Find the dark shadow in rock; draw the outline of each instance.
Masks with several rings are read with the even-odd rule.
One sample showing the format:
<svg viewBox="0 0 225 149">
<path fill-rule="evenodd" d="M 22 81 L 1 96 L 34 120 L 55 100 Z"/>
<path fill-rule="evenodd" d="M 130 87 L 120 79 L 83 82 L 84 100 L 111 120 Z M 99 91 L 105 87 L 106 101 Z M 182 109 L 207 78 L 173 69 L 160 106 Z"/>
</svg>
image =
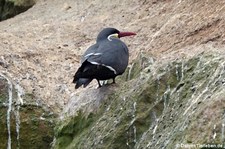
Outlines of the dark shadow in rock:
<svg viewBox="0 0 225 149">
<path fill-rule="evenodd" d="M 23 3 L 25 4 L 17 5 L 16 6 L 15 2 L 3 0 L 0 0 L 0 21 L 2 21 L 13 17 L 21 13 L 26 11 L 34 5 L 36 3 L 32 0 L 30 0 L 26 2 Z"/>
</svg>

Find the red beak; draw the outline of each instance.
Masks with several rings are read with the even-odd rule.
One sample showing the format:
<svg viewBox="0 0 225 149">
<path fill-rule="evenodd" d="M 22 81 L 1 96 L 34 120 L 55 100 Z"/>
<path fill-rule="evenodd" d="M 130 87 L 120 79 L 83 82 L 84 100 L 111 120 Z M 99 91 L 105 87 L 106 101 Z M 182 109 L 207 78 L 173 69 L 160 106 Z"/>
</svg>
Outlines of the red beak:
<svg viewBox="0 0 225 149">
<path fill-rule="evenodd" d="M 130 32 L 120 32 L 119 34 L 119 38 L 123 37 L 128 36 L 136 35 L 136 33 Z"/>
</svg>

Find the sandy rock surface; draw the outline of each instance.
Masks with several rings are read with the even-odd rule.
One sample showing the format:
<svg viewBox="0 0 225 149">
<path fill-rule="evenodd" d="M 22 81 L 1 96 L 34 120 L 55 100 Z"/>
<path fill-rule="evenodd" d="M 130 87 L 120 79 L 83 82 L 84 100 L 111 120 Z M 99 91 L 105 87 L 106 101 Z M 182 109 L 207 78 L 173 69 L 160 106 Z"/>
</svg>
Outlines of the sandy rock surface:
<svg viewBox="0 0 225 149">
<path fill-rule="evenodd" d="M 147 53 L 155 58 L 156 62 L 161 63 L 181 57 L 185 57 L 192 56 L 205 51 L 205 46 L 210 47 L 206 50 L 212 49 L 224 55 L 224 51 L 225 21 L 225 1 L 219 0 L 198 1 L 194 0 L 151 0 L 147 1 L 137 0 L 128 0 L 122 1 L 116 0 L 112 1 L 90 0 L 85 1 L 79 0 L 75 1 L 71 0 L 62 1 L 52 0 L 45 1 L 41 0 L 29 10 L 13 18 L 0 22 L 0 71 L 8 76 L 14 81 L 20 84 L 27 94 L 34 94 L 37 100 L 41 100 L 55 111 L 60 112 L 63 107 L 74 95 L 97 86 L 95 80 L 91 85 L 84 89 L 75 90 L 72 81 L 74 73 L 79 66 L 80 57 L 87 47 L 94 43 L 97 35 L 100 30 L 105 27 L 114 27 L 122 31 L 132 31 L 137 33 L 138 36 L 121 39 L 127 43 L 130 50 L 131 57 L 130 62 L 141 52 Z"/>
</svg>

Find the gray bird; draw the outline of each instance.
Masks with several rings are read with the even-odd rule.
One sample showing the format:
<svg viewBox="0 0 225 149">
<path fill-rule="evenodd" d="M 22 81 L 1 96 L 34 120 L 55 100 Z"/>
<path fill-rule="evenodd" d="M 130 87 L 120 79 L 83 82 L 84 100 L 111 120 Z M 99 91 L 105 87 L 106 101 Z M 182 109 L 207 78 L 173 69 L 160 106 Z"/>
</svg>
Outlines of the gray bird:
<svg viewBox="0 0 225 149">
<path fill-rule="evenodd" d="M 104 80 L 113 79 L 113 83 L 115 83 L 115 80 L 116 76 L 123 74 L 126 68 L 127 68 L 129 57 L 128 49 L 125 43 L 120 40 L 121 37 L 136 35 L 135 33 L 131 32 L 121 32 L 118 30 L 114 28 L 105 28 L 98 34 L 97 39 L 95 44 L 89 47 L 82 57 L 81 61 L 81 65 L 78 69 L 74 76 L 73 84 L 74 83 L 76 84 L 75 89 L 79 88 L 81 86 L 85 87 L 94 79 L 98 80 L 99 87 L 101 87 L 100 80 Z"/>
</svg>

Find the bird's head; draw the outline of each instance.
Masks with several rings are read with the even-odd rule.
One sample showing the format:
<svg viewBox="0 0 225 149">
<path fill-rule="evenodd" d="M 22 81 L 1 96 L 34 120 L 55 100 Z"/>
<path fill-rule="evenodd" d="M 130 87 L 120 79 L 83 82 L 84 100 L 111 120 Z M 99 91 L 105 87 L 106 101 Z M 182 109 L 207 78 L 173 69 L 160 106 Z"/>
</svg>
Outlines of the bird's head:
<svg viewBox="0 0 225 149">
<path fill-rule="evenodd" d="M 116 38 L 120 38 L 122 37 L 136 35 L 136 33 L 130 32 L 121 32 L 118 30 L 114 28 L 107 28 L 103 29 L 98 35 L 97 38 L 97 42 L 103 40 L 107 39 L 110 40 L 112 40 L 109 38 L 113 37 Z"/>
</svg>

